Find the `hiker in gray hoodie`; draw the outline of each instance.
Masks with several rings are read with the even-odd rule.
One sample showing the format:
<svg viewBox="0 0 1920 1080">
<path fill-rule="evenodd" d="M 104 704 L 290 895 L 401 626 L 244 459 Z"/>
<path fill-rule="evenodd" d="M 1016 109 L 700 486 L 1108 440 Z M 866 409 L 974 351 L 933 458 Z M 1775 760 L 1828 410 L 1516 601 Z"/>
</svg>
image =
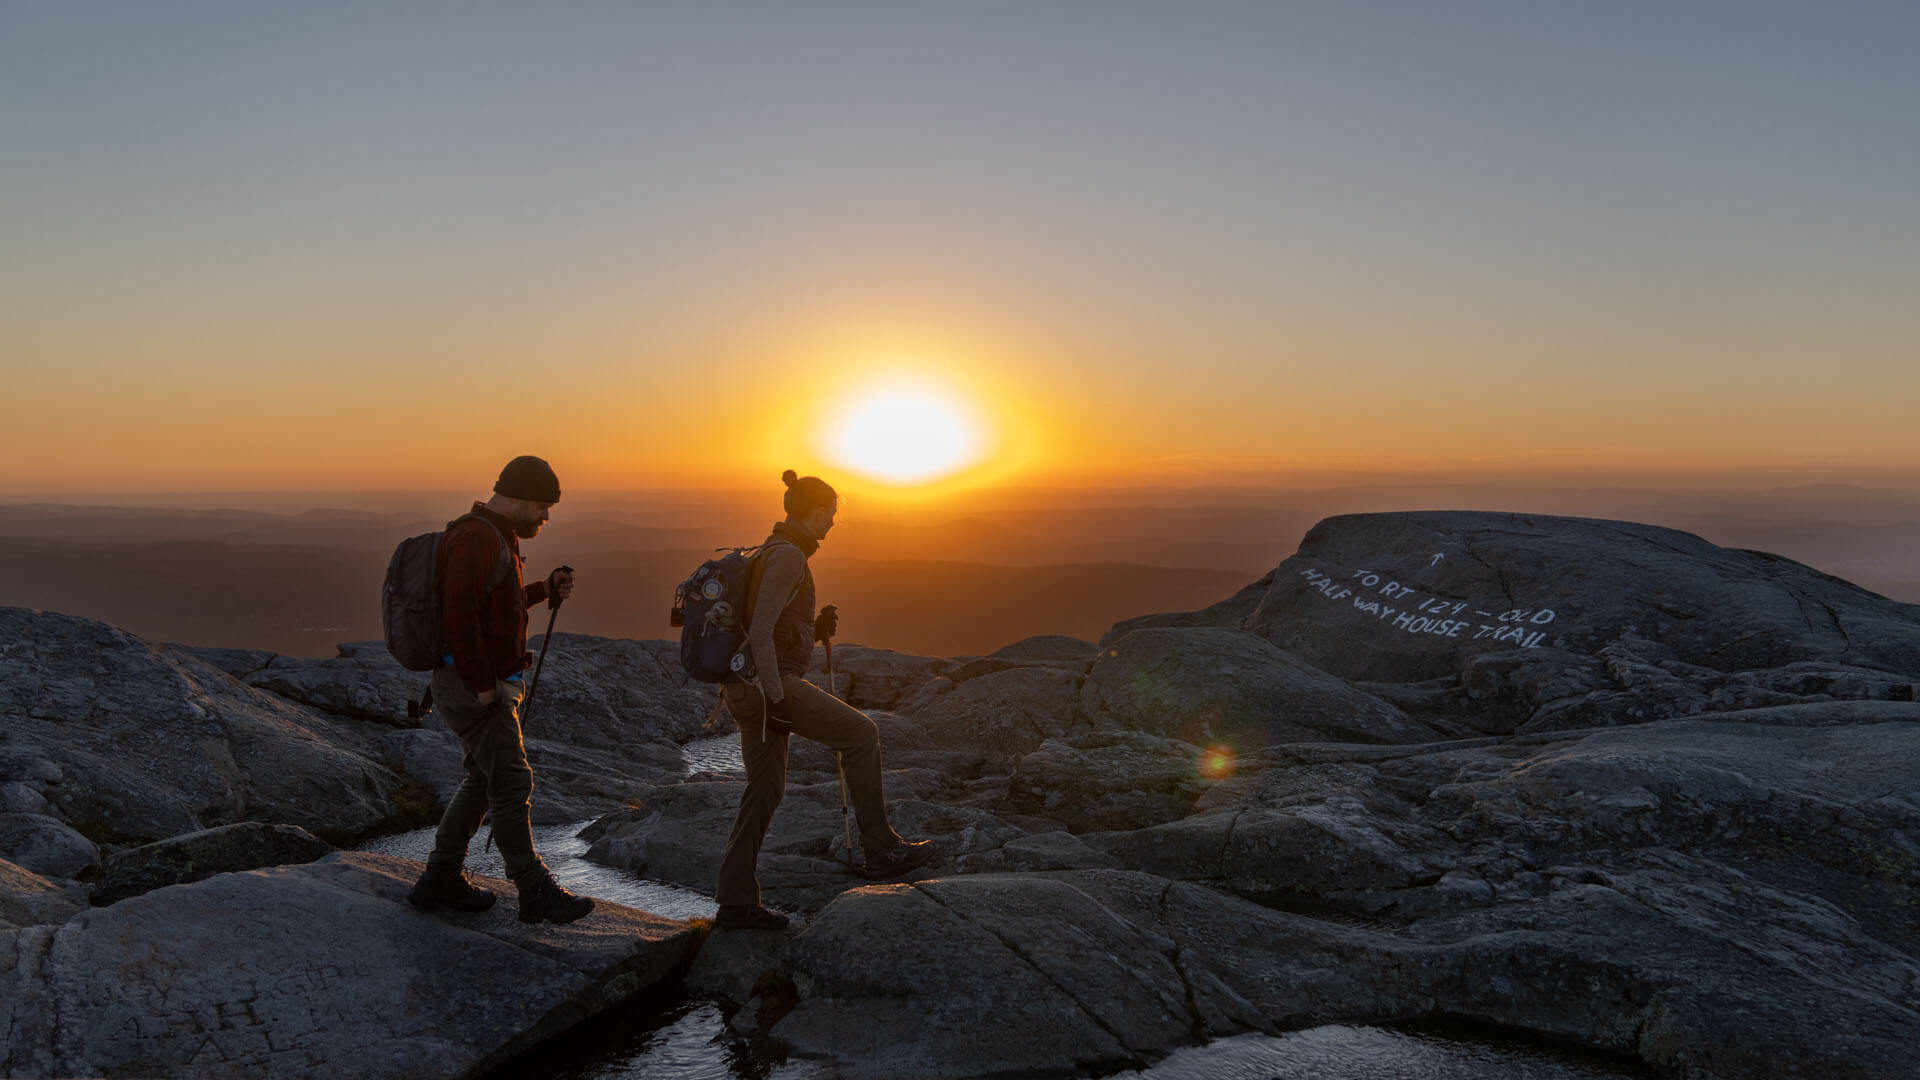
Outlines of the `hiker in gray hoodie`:
<svg viewBox="0 0 1920 1080">
<path fill-rule="evenodd" d="M 839 755 L 865 854 L 865 877 L 882 881 L 922 866 L 932 858 L 931 842 L 906 843 L 888 824 L 882 788 L 882 767 L 877 726 L 865 714 L 803 679 L 812 664 L 814 642 L 832 637 L 834 613 L 815 614 L 816 593 L 809 560 L 833 525 L 839 497 L 832 487 L 817 477 L 800 478 L 790 469 L 784 473 L 786 520 L 776 524 L 758 553 L 749 586 L 746 609 L 752 612 L 746 639 L 756 675 L 755 682 L 730 681 L 722 686 L 725 702 L 738 723 L 747 782 L 720 866 L 716 898 L 720 905 L 716 924 L 729 928 L 780 929 L 789 920 L 762 906 L 755 864 L 772 816 L 784 795 L 790 733 L 825 743 Z"/>
</svg>

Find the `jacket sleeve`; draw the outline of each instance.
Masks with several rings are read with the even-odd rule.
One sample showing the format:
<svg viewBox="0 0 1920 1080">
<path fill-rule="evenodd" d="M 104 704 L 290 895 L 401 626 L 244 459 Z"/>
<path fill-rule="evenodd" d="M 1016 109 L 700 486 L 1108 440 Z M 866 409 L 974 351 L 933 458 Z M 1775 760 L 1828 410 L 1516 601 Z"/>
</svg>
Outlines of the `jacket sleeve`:
<svg viewBox="0 0 1920 1080">
<path fill-rule="evenodd" d="M 747 643 L 754 663 L 756 676 L 769 701 L 781 700 L 784 694 L 778 668 L 778 658 L 774 642 L 774 631 L 783 610 L 790 601 L 806 570 L 806 556 L 791 544 L 777 543 L 769 546 L 762 557 L 767 560 L 755 601 L 755 608 L 747 634 Z"/>
<path fill-rule="evenodd" d="M 545 578 L 526 583 L 524 587 L 524 601 L 526 609 L 530 611 L 548 599 L 548 582 Z"/>
<path fill-rule="evenodd" d="M 465 686 L 476 695 L 494 689 L 499 675 L 485 648 L 482 627 L 485 611 L 488 580 L 500 556 L 498 539 L 489 530 L 477 529 L 449 530 L 442 582 L 442 609 L 443 631 L 455 669 Z"/>
</svg>

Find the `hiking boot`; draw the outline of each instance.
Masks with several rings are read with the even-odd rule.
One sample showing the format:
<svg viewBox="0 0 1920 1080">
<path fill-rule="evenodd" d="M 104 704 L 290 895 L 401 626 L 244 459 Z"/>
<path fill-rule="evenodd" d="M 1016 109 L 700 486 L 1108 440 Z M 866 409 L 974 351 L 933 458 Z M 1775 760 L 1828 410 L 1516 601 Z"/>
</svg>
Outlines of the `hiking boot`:
<svg viewBox="0 0 1920 1080">
<path fill-rule="evenodd" d="M 873 880 L 881 880 L 898 876 L 920 867 L 931 861 L 935 855 L 931 841 L 903 842 L 877 852 L 869 852 L 865 858 L 863 876 Z"/>
<path fill-rule="evenodd" d="M 517 882 L 518 888 L 519 920 L 523 922 L 536 923 L 544 920 L 558 924 L 570 923 L 586 915 L 595 906 L 592 899 L 574 894 L 563 887 L 546 870 L 542 869 L 529 882 Z"/>
<path fill-rule="evenodd" d="M 720 906 L 715 922 L 717 927 L 727 929 L 781 930 L 789 926 L 789 919 L 785 916 L 759 905 L 737 905 L 729 904 Z"/>
<path fill-rule="evenodd" d="M 496 903 L 496 895 L 490 890 L 474 886 L 460 868 L 439 868 L 428 866 L 407 896 L 407 902 L 416 909 L 425 910 L 448 908 L 465 912 L 479 912 L 490 908 Z"/>
</svg>

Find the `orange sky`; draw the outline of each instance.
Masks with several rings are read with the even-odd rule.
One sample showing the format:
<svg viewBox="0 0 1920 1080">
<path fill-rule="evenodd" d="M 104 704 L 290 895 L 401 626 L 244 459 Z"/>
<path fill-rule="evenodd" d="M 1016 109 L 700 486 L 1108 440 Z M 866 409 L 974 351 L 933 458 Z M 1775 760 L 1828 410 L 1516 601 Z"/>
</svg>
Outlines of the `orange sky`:
<svg viewBox="0 0 1920 1080">
<path fill-rule="evenodd" d="M 79 339 L 54 343 L 54 359 L 16 377 L 15 439 L 36 452 L 0 465 L 0 492 L 463 488 L 516 452 L 539 452 L 562 466 L 569 487 L 608 489 L 745 484 L 786 466 L 860 481 L 823 447 L 835 403 L 903 377 L 949 395 L 981 420 L 983 459 L 956 480 L 1070 484 L 1123 474 L 1175 481 L 1186 475 L 1351 472 L 1697 471 L 1822 463 L 1839 469 L 1920 466 L 1910 415 L 1913 394 L 1862 392 L 1859 380 L 1824 380 L 1818 365 L 1764 364 L 1764 342 L 1719 343 L 1720 363 L 1618 362 L 1599 344 L 1584 345 L 1551 367 L 1482 352 L 1481 359 L 1392 346 L 1356 324 L 1345 341 L 1300 345 L 1276 331 L 1271 365 L 1222 363 L 1201 351 L 1178 362 L 1073 351 L 1035 335 L 971 333 L 949 322 L 860 340 L 795 336 L 786 343 L 567 338 L 561 344 L 439 340 L 396 334 L 382 341 L 224 344 L 147 338 L 137 364 Z M 1897 390 L 1914 376 L 1888 369 L 1878 383 Z"/>
<path fill-rule="evenodd" d="M 1173 9 L 1101 10 L 1097 49 L 1064 4 L 1010 20 L 967 9 L 765 11 L 746 24 L 719 10 L 498 11 L 464 20 L 399 9 L 100 13 L 50 5 L 10 12 L 0 30 L 0 137 L 10 149 L 0 227 L 0 345 L 17 453 L 0 458 L 0 493 L 311 489 L 466 489 L 522 451 L 548 456 L 577 490 L 759 485 L 787 466 L 863 483 L 822 451 L 835 406 L 886 380 L 914 378 L 963 400 L 985 423 L 984 459 L 945 485 L 1379 473 L 1668 473 L 1820 467 L 1831 475 L 1920 467 L 1911 414 L 1920 391 L 1920 147 L 1912 9 L 1826 20 L 1815 10 L 1276 5 L 1188 18 Z"/>
</svg>

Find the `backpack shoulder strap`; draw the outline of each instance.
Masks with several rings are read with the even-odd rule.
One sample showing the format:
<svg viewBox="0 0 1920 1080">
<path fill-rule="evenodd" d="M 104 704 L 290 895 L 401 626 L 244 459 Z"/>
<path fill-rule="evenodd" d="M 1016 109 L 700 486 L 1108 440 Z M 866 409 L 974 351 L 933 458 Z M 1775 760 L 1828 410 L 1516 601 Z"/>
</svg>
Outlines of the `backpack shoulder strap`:
<svg viewBox="0 0 1920 1080">
<path fill-rule="evenodd" d="M 489 588 L 496 588 L 503 584 L 511 568 L 512 560 L 512 545 L 506 536 L 491 519 L 476 513 L 468 512 L 450 522 L 446 531 L 450 533 L 455 525 L 467 520 L 478 521 L 484 525 L 494 534 L 500 545 L 499 556 L 496 561 L 494 570 L 488 581 Z"/>
<path fill-rule="evenodd" d="M 754 555 L 744 606 L 741 624 L 743 631 L 750 627 L 758 598 L 759 590 L 766 571 L 766 555 L 776 543 L 799 550 L 797 546 L 785 540 L 775 539 L 759 546 Z M 812 574 L 808 564 L 802 576 L 781 606 L 783 610 L 793 599 Z"/>
</svg>

